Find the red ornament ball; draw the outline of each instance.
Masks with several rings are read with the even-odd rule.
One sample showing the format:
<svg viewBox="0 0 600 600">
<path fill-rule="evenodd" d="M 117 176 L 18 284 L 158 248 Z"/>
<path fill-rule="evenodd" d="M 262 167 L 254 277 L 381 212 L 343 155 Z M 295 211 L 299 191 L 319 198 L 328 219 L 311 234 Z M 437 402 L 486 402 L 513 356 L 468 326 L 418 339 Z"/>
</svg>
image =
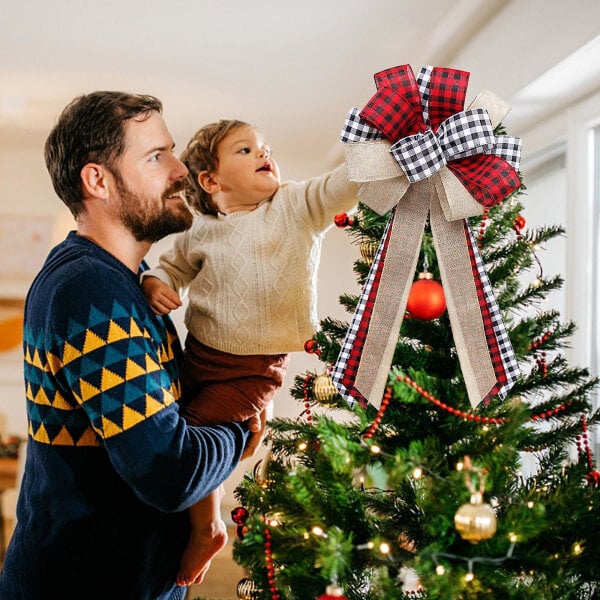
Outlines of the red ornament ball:
<svg viewBox="0 0 600 600">
<path fill-rule="evenodd" d="M 353 221 L 346 213 L 339 213 L 334 216 L 334 224 L 339 228 L 344 228 L 350 225 L 352 225 Z"/>
<path fill-rule="evenodd" d="M 514 227 L 515 229 L 520 230 L 524 229 L 526 225 L 526 221 L 524 217 L 521 214 L 517 215 L 514 221 Z"/>
<path fill-rule="evenodd" d="M 238 525 L 243 525 L 249 517 L 249 514 L 248 510 L 240 506 L 235 508 L 231 512 L 231 517 L 234 523 Z"/>
<path fill-rule="evenodd" d="M 409 295 L 406 308 L 411 317 L 422 320 L 433 320 L 442 316 L 446 309 L 446 305 L 444 293 L 442 285 L 433 279 L 430 273 L 421 273 L 416 281 L 412 285 Z"/>
<path fill-rule="evenodd" d="M 318 596 L 316 600 L 349 600 L 344 594 L 342 588 L 336 585 L 328 585 L 324 594 Z"/>
<path fill-rule="evenodd" d="M 318 344 L 315 340 L 311 339 L 310 339 L 305 342 L 304 347 L 305 352 L 310 353 L 308 354 L 318 353 L 319 347 L 318 349 Z"/>
<path fill-rule="evenodd" d="M 600 482 L 600 474 L 598 471 L 594 470 L 589 473 L 586 477 L 587 480 L 589 485 L 597 486 Z"/>
</svg>

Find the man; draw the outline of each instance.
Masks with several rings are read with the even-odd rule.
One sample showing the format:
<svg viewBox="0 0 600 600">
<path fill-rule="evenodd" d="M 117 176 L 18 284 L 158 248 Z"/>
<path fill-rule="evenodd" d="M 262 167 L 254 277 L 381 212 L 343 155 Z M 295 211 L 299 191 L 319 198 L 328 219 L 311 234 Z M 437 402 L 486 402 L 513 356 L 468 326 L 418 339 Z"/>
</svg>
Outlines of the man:
<svg viewBox="0 0 600 600">
<path fill-rule="evenodd" d="M 66 108 L 46 141 L 45 157 L 55 190 L 76 218 L 77 230 L 51 251 L 26 300 L 24 334 L 25 379 L 29 433 L 26 462 L 17 511 L 18 522 L 0 576 L 1 600 L 86 599 L 176 600 L 184 598 L 186 589 L 175 586 L 175 575 L 190 529 L 184 510 L 219 486 L 240 460 L 252 428 L 254 432 L 245 453 L 252 454 L 264 431 L 264 422 L 191 428 L 179 415 L 180 386 L 177 363 L 181 351 L 172 322 L 151 312 L 137 282 L 143 259 L 151 244 L 165 235 L 188 228 L 193 219 L 181 195 L 187 170 L 173 153 L 174 144 L 161 116 L 161 103 L 153 97 L 111 92 L 97 92 L 77 98 Z"/>
</svg>

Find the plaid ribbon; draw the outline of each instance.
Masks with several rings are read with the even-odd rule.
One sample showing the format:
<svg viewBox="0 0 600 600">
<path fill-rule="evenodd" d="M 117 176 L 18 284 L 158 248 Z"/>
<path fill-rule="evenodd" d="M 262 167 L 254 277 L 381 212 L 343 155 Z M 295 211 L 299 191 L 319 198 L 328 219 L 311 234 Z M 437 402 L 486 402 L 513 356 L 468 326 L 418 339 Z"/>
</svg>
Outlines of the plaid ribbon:
<svg viewBox="0 0 600 600">
<path fill-rule="evenodd" d="M 375 74 L 377 91 L 362 111 L 352 108 L 340 136 L 346 144 L 346 161 L 350 180 L 364 182 L 359 193 L 363 202 L 382 215 L 391 210 L 389 219 L 339 356 L 332 372 L 332 381 L 350 405 L 371 403 L 379 407 L 388 376 L 418 258 L 425 222 L 429 219 L 443 283 L 455 343 L 469 398 L 473 406 L 497 397 L 503 400 L 519 375 L 519 369 L 499 309 L 466 217 L 481 214 L 483 207 L 495 205 L 521 185 L 517 172 L 520 156 L 520 139 L 493 135 L 493 128 L 508 110 L 502 101 L 488 92 L 481 93 L 467 110 L 463 110 L 469 74 L 463 71 L 424 67 L 416 79 L 409 64 Z M 394 156 L 391 168 L 385 154 Z"/>
</svg>

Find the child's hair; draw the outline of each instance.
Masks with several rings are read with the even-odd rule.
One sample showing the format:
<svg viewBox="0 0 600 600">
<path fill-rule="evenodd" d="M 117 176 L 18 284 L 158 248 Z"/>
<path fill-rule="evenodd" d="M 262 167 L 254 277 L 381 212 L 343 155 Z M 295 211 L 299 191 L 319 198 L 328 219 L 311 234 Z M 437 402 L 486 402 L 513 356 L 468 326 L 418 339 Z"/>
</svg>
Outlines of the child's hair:
<svg viewBox="0 0 600 600">
<path fill-rule="evenodd" d="M 218 211 L 209 194 L 199 185 L 198 174 L 203 171 L 211 173 L 215 171 L 218 165 L 217 146 L 230 132 L 241 127 L 250 125 L 248 123 L 238 120 L 227 120 L 223 119 L 205 126 L 198 130 L 189 142 L 186 148 L 181 155 L 180 159 L 185 164 L 189 171 L 185 190 L 187 201 L 191 207 L 201 213 L 217 215 Z"/>
</svg>

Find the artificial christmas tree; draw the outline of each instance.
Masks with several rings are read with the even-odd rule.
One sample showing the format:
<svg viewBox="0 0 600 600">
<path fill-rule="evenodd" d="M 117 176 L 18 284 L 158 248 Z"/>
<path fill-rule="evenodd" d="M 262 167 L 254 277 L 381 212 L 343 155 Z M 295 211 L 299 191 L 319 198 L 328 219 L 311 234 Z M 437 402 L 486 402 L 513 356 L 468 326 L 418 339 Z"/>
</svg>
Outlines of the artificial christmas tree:
<svg viewBox="0 0 600 600">
<path fill-rule="evenodd" d="M 481 307 L 496 302 L 500 315 L 493 323 L 508 336 L 502 345 L 509 358 L 494 362 L 495 375 L 509 374 L 478 400 L 481 379 L 467 385 L 465 379 L 480 377 L 469 348 L 458 350 L 456 338 L 466 334 L 459 328 L 455 281 L 448 281 L 448 265 L 440 265 L 439 226 L 427 218 L 412 265 L 411 281 L 424 271 L 449 294 L 449 310 L 429 314 L 426 294 L 417 299 L 412 314 L 400 317 L 382 393 L 348 393 L 347 363 L 339 365 L 349 339 L 362 329 L 328 318 L 305 348 L 324 364 L 298 377 L 292 394 L 299 400 L 299 419 L 273 419 L 268 454 L 235 490 L 242 506 L 234 512 L 239 534 L 233 550 L 236 560 L 249 571 L 241 597 L 265 600 L 310 600 L 335 596 L 352 600 L 411 598 L 467 599 L 534 598 L 544 599 L 595 598 L 600 584 L 600 551 L 595 539 L 600 531 L 599 483 L 589 443 L 589 433 L 600 417 L 590 409 L 590 395 L 596 382 L 585 369 L 569 366 L 562 352 L 575 325 L 562 322 L 558 312 L 539 310 L 540 301 L 563 283 L 559 277 L 547 278 L 539 270 L 537 248 L 564 231 L 555 225 L 528 231 L 522 214 L 524 186 L 513 182 L 501 202 L 489 203 L 464 228 L 482 262 L 494 298 L 478 297 Z M 369 287 L 392 219 L 361 203 L 358 215 L 336 217 L 335 224 L 347 228 L 361 249 L 355 268 L 360 284 Z M 339 300 L 356 318 L 362 299 L 347 294 Z M 410 290 L 400 287 L 395 294 L 408 298 Z M 536 466 L 526 473 L 523 466 L 533 458 Z M 490 348 L 498 338 L 487 332 Z M 352 361 L 364 358 L 349 350 Z"/>
</svg>

